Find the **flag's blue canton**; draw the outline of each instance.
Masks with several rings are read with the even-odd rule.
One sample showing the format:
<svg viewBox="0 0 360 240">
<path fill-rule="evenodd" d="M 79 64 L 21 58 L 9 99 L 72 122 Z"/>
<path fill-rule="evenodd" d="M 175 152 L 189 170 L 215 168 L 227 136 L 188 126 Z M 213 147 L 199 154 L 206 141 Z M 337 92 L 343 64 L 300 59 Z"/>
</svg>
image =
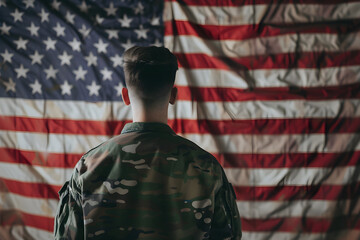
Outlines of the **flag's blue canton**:
<svg viewBox="0 0 360 240">
<path fill-rule="evenodd" d="M 115 1 L 37 1 L 33 0 L 13 1 L 0 0 L 0 97 L 10 97 L 34 99 L 57 99 L 94 101 L 111 100 L 121 100 L 120 93 L 123 84 L 122 55 L 124 50 L 134 45 L 163 45 L 162 1 L 135 1 L 131 0 Z"/>
</svg>

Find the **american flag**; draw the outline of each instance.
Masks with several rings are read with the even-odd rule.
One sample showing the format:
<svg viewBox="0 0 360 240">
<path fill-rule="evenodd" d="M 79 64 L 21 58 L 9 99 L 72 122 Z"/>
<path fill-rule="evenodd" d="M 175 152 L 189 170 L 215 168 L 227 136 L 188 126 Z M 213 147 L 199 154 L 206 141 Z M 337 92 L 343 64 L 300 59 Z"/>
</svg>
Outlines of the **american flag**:
<svg viewBox="0 0 360 240">
<path fill-rule="evenodd" d="M 326 1 L 304 0 L 295 1 L 249 0 L 216 0 L 90 1 L 0 0 L 0 239 L 52 239 L 53 221 L 58 201 L 58 190 L 70 176 L 72 169 L 83 153 L 120 132 L 124 125 L 131 121 L 131 110 L 122 103 L 120 93 L 123 86 L 122 53 L 133 45 L 164 45 L 177 55 L 180 66 L 176 81 L 179 92 L 178 102 L 169 109 L 169 124 L 176 132 L 197 143 L 215 156 L 224 167 L 228 177 L 234 186 L 242 219 L 243 238 L 253 240 L 272 239 L 277 240 L 360 239 L 360 1 Z"/>
</svg>

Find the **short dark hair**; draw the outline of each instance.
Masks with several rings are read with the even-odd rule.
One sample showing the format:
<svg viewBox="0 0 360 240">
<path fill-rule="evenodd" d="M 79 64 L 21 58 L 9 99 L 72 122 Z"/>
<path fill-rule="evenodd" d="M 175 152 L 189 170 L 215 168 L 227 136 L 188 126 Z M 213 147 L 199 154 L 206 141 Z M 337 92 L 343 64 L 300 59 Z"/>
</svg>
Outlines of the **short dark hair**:
<svg viewBox="0 0 360 240">
<path fill-rule="evenodd" d="M 176 72 L 178 68 L 177 58 L 165 47 L 154 47 L 156 46 L 145 47 L 135 46 L 125 51 L 123 58 L 126 87 L 133 89 L 139 98 L 146 100 L 153 100 L 155 101 L 161 99 L 169 93 L 174 84 Z"/>
</svg>

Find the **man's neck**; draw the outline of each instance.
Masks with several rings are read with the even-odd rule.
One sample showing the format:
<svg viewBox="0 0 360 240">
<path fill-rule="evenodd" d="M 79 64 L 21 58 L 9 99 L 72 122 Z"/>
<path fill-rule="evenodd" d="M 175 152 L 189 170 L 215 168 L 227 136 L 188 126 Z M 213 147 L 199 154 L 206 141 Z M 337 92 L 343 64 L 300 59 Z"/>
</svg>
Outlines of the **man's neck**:
<svg viewBox="0 0 360 240">
<path fill-rule="evenodd" d="M 157 108 L 154 111 L 153 107 L 152 109 L 136 106 L 132 106 L 133 120 L 133 122 L 159 122 L 167 124 L 168 119 L 168 115 L 167 108 Z"/>
</svg>

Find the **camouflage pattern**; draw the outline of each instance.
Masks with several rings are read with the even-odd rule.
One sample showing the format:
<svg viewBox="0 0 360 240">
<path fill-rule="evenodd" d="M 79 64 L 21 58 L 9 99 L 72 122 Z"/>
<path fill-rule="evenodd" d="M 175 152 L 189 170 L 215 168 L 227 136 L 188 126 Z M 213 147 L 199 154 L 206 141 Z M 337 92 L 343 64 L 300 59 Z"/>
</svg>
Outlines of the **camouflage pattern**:
<svg viewBox="0 0 360 240">
<path fill-rule="evenodd" d="M 232 187 L 228 182 L 221 166 L 214 157 L 190 141 L 175 134 L 168 125 L 160 123 L 130 123 L 125 126 L 121 134 L 107 141 L 85 154 L 77 164 L 71 178 L 60 191 L 60 202 L 55 220 L 54 239 L 158 239 L 241 239 L 240 216 L 236 205 L 234 192 Z"/>
</svg>

